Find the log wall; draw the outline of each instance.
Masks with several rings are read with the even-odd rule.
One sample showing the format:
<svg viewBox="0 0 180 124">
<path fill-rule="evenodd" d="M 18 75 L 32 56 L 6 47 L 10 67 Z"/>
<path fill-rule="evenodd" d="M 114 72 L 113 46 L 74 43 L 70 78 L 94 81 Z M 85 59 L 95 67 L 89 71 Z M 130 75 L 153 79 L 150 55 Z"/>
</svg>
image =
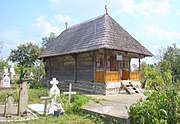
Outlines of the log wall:
<svg viewBox="0 0 180 124">
<path fill-rule="evenodd" d="M 91 55 L 93 54 L 86 53 L 82 53 L 84 54 L 79 54 L 77 57 L 77 81 L 85 81 L 92 82 L 93 78 L 93 57 Z"/>
</svg>

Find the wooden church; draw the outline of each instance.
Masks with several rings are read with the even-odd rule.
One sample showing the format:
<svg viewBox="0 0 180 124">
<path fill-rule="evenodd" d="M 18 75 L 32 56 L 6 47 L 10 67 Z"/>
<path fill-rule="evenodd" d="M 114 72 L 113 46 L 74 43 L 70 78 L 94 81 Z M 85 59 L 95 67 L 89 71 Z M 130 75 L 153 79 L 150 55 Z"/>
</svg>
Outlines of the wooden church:
<svg viewBox="0 0 180 124">
<path fill-rule="evenodd" d="M 140 81 L 140 67 L 139 67 L 139 71 L 131 72 L 131 68 L 130 66 L 132 58 L 137 58 L 139 61 L 139 65 L 140 65 L 140 59 L 145 58 L 143 57 L 153 56 L 151 52 L 150 52 L 126 31 L 110 16 L 106 12 L 106 14 L 73 26 L 65 29 L 43 52 L 41 56 L 44 60 L 46 72 L 46 79 L 50 80 L 54 77 L 60 81 L 60 88 L 64 88 L 67 87 L 69 82 L 71 82 L 74 90 L 78 90 L 92 93 L 101 94 L 115 94 L 119 93 L 122 88 L 122 82 L 127 80 L 131 82 L 132 81 Z"/>
</svg>

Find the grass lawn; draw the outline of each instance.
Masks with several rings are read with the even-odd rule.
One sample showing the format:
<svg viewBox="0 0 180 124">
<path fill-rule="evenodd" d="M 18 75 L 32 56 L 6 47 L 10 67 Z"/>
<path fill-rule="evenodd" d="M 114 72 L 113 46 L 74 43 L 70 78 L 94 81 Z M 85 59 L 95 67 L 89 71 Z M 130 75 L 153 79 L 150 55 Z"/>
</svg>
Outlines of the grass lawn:
<svg viewBox="0 0 180 124">
<path fill-rule="evenodd" d="M 46 121 L 46 117 L 40 116 L 39 117 L 37 120 L 33 120 L 20 122 L 11 122 L 11 124 L 46 124 L 44 123 L 49 124 L 94 124 L 96 123 L 92 121 L 92 120 L 84 118 L 81 116 L 73 114 L 65 114 L 58 117 L 54 117 L 56 116 L 49 115 L 47 119 L 47 123 Z M 9 124 L 9 122 L 5 123 L 2 124 Z"/>
<path fill-rule="evenodd" d="M 20 122 L 11 122 L 11 124 L 117 124 L 121 124 L 120 122 L 116 122 L 108 119 L 102 119 L 98 116 L 91 114 L 85 113 L 80 110 L 81 106 L 89 102 L 90 99 L 98 103 L 100 102 L 99 100 L 88 97 L 81 94 L 72 95 L 71 98 L 71 108 L 69 109 L 67 109 L 67 101 L 68 97 L 63 95 L 63 93 L 61 93 L 61 103 L 63 107 L 65 110 L 65 114 L 58 117 L 52 115 L 48 115 L 47 119 L 46 121 L 46 117 L 38 115 L 37 113 L 35 114 L 39 117 L 37 120 L 33 120 Z M 43 103 L 43 100 L 40 99 L 40 97 L 49 95 L 47 93 L 49 90 L 49 88 L 45 87 L 37 87 L 33 89 L 29 89 L 28 93 L 29 99 L 28 97 L 29 101 L 28 103 L 31 104 Z M 19 86 L 14 84 L 10 86 L 17 88 L 13 90 L 8 89 L 4 90 L 0 90 L 0 104 L 3 105 L 5 101 L 5 99 L 8 95 L 8 93 L 12 93 L 13 95 L 14 100 L 14 104 L 17 104 L 18 102 Z M 5 124 L 9 124 L 8 122 L 6 123 L 2 123 Z"/>
<path fill-rule="evenodd" d="M 47 120 L 47 124 L 84 124 L 93 124 L 97 123 L 96 118 L 97 117 L 89 118 L 89 116 L 82 116 L 76 113 L 75 111 L 78 111 L 79 107 L 80 106 L 81 106 L 87 102 L 89 98 L 83 95 L 77 94 L 78 95 L 73 95 L 71 100 L 72 102 L 71 106 L 72 106 L 71 110 L 70 111 L 65 113 L 65 114 L 58 117 L 52 116 L 53 115 L 48 115 Z M 37 103 L 41 103 L 44 101 L 39 98 L 42 96 L 47 96 L 47 88 L 40 88 L 38 89 L 29 89 L 29 104 Z M 16 89 L 12 90 L 8 89 L 4 90 L 0 90 L 0 103 L 1 105 L 4 104 L 5 99 L 10 92 L 13 93 L 14 103 L 17 103 L 18 101 L 19 88 L 18 85 L 11 85 L 12 87 L 16 87 Z M 20 122 L 12 122 L 10 123 L 19 124 L 45 124 L 46 122 L 46 117 L 42 116 L 40 116 L 37 114 L 39 118 L 37 120 L 33 120 Z M 63 96 L 65 97 L 63 103 L 65 100 L 65 104 L 67 104 L 67 100 L 66 102 L 67 96 Z M 101 120 L 99 120 L 97 121 L 101 123 Z M 9 124 L 7 123 L 9 122 L 5 123 L 3 124 Z"/>
</svg>

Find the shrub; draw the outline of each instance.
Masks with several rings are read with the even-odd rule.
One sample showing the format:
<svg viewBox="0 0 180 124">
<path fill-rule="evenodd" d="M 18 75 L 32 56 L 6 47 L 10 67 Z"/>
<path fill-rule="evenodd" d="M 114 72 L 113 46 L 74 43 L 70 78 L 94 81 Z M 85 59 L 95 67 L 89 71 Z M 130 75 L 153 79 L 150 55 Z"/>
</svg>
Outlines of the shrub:
<svg viewBox="0 0 180 124">
<path fill-rule="evenodd" d="M 170 124 L 174 124 L 180 121 L 180 107 L 179 109 L 180 103 L 180 97 L 178 93 L 178 86 L 175 86 L 171 84 L 166 85 L 168 86 L 162 87 L 160 91 L 154 91 L 150 93 L 146 93 L 145 95 L 147 95 L 147 99 L 143 100 L 141 99 L 136 103 L 130 106 L 128 114 L 130 115 L 131 123 L 134 124 L 138 123 L 141 124 L 147 123 L 156 124 L 162 124 L 162 123 L 166 124 L 166 123 Z"/>
<path fill-rule="evenodd" d="M 40 98 L 40 97 L 45 96 L 47 96 L 47 91 L 43 89 L 37 89 L 39 90 L 35 89 L 29 89 L 29 103 L 41 103 L 42 101 Z"/>
</svg>

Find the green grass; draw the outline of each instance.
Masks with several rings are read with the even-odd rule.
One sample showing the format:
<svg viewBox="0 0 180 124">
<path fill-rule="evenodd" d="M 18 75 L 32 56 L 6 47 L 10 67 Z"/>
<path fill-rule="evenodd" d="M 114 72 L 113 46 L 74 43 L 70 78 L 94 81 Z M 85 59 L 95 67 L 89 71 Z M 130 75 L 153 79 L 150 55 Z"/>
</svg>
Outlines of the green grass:
<svg viewBox="0 0 180 124">
<path fill-rule="evenodd" d="M 67 102 L 68 96 L 66 95 L 65 97 L 61 92 L 62 106 L 63 104 L 66 110 L 66 112 L 65 114 L 58 117 L 57 117 L 50 115 L 47 118 L 47 124 L 84 124 L 95 124 L 95 122 L 90 119 L 89 119 L 84 116 L 79 115 L 78 112 L 79 111 L 81 106 L 85 104 L 89 101 L 89 97 L 87 97 L 83 95 L 78 94 L 76 95 L 72 95 L 71 104 L 71 109 L 68 109 L 67 111 Z M 28 93 L 29 95 L 29 104 L 38 103 L 42 103 L 43 101 L 39 98 L 42 96 L 47 96 L 47 89 L 40 88 L 38 89 L 29 89 Z M 1 90 L 0 93 L 0 104 L 4 104 L 6 98 L 11 91 L 12 95 L 13 93 L 14 103 L 18 103 L 19 89 L 18 85 L 13 84 L 12 87 L 16 87 L 16 89 L 12 90 Z M 11 122 L 11 124 L 33 124 L 37 123 L 41 124 L 45 124 L 46 120 L 46 117 L 40 116 L 39 117 L 37 120 L 33 120 L 20 122 Z M 7 123 L 3 123 L 5 124 L 9 124 L 8 121 Z"/>
<path fill-rule="evenodd" d="M 46 120 L 46 118 L 42 116 L 38 116 L 40 117 L 36 120 L 34 120 L 19 122 L 12 122 L 10 123 L 12 124 L 46 124 L 44 123 L 49 124 L 95 124 L 95 122 L 94 122 L 89 119 L 84 118 L 81 116 L 73 114 L 65 114 L 58 117 L 54 117 L 56 116 L 49 115 L 47 119 L 47 123 Z M 2 123 L 5 124 L 11 124 L 9 123 L 8 122 L 6 123 Z"/>
<path fill-rule="evenodd" d="M 69 110 L 67 104 L 68 99 L 68 95 L 63 95 L 62 91 L 60 97 L 60 98 L 62 105 L 63 106 L 65 110 L 65 114 L 58 117 L 57 117 L 50 115 L 47 118 L 47 122 L 46 122 L 46 117 L 37 115 L 40 117 L 36 120 L 34 120 L 19 122 L 11 122 L 11 124 L 45 124 L 45 121 L 46 123 L 46 124 L 108 124 L 110 123 L 117 124 L 112 121 L 108 119 L 101 119 L 99 116 L 88 113 L 83 112 L 80 108 L 85 104 L 89 102 L 90 99 L 95 101 L 97 103 L 101 104 L 101 101 L 97 99 L 93 99 L 84 95 L 80 94 L 72 95 L 71 100 L 71 107 Z M 29 89 L 28 94 L 29 92 L 29 104 L 37 103 L 41 103 L 44 101 L 39 98 L 42 96 L 47 96 L 47 88 L 42 87 L 38 89 Z M 0 104 L 4 104 L 5 99 L 7 96 L 9 92 L 11 92 L 13 93 L 14 103 L 18 104 L 17 103 L 19 94 L 19 89 L 18 85 L 13 84 L 12 86 L 17 88 L 14 90 L 0 90 Z M 2 123 L 5 124 L 10 124 L 8 123 Z M 120 122 L 116 123 L 119 124 L 119 123 Z"/>
</svg>

